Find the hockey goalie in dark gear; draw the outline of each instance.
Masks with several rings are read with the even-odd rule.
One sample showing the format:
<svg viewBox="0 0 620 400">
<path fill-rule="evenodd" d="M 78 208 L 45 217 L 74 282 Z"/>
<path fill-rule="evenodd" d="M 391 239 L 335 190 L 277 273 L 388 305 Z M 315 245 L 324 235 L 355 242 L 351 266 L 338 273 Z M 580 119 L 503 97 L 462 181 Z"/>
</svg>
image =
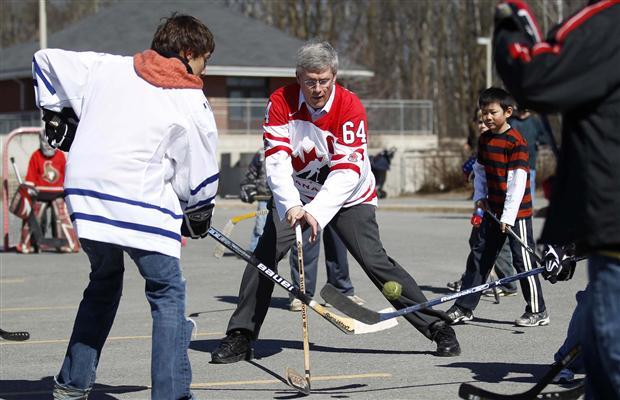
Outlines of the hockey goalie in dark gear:
<svg viewBox="0 0 620 400">
<path fill-rule="evenodd" d="M 19 253 L 32 253 L 38 251 L 51 251 L 55 250 L 66 253 L 79 251 L 80 246 L 73 228 L 63 196 L 63 188 L 66 160 L 64 154 L 51 147 L 42 133 L 40 139 L 40 148 L 32 154 L 29 163 L 25 182 L 19 188 L 12 203 L 17 207 L 12 207 L 13 213 L 23 219 L 23 223 L 20 241 L 16 248 Z M 53 240 L 44 239 L 49 224 Z"/>
</svg>

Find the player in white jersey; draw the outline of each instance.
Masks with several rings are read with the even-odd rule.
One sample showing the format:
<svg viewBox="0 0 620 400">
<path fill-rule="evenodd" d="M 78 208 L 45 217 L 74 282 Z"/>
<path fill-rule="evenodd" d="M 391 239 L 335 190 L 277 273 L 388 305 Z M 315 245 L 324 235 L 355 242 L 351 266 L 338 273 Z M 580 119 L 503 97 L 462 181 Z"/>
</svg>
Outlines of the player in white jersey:
<svg viewBox="0 0 620 400">
<path fill-rule="evenodd" d="M 426 298 L 413 278 L 394 260 L 387 255 L 380 240 L 375 214 L 377 204 L 375 182 L 370 166 L 367 149 L 367 124 L 365 109 L 355 94 L 336 84 L 338 60 L 335 50 L 326 42 L 310 42 L 300 48 L 297 55 L 297 83 L 279 89 L 272 94 L 268 103 L 263 127 L 268 181 L 273 193 L 273 202 L 265 227 L 254 254 L 259 261 L 275 271 L 278 263 L 289 249 L 295 237 L 294 224 L 301 223 L 311 230 L 311 239 L 315 239 L 317 231 L 328 224 L 335 229 L 347 248 L 379 290 L 387 280 L 400 282 L 403 287 L 402 295 L 391 302 L 397 309 L 424 302 Z M 232 363 L 251 356 L 251 341 L 257 338 L 268 309 L 274 284 L 251 266 L 247 266 L 241 283 L 238 305 L 229 322 L 227 336 L 211 355 L 214 363 Z M 406 315 L 409 322 L 424 335 L 437 343 L 437 356 L 455 356 L 460 354 L 460 347 L 452 328 L 446 324 L 447 317 L 444 312 L 429 309 Z"/>
<path fill-rule="evenodd" d="M 182 234 L 194 238 L 205 237 L 209 228 L 219 174 L 216 157 L 217 131 L 213 115 L 202 89 L 203 82 L 200 76 L 214 47 L 213 35 L 203 23 L 189 15 L 172 15 L 158 27 L 150 49 L 131 57 L 50 49 L 37 52 L 32 63 L 38 105 L 43 109 L 47 136 L 51 144 L 69 152 L 64 187 L 68 206 L 82 246 L 91 263 L 90 281 L 81 301 L 64 361 L 59 374 L 55 378 L 54 399 L 86 399 L 95 382 L 96 369 L 102 349 L 115 317 L 122 291 L 124 251 L 133 259 L 146 282 L 145 289 L 153 317 L 151 374 L 153 399 L 190 399 L 191 369 L 187 353 L 193 324 L 185 318 L 185 283 L 179 263 Z"/>
</svg>

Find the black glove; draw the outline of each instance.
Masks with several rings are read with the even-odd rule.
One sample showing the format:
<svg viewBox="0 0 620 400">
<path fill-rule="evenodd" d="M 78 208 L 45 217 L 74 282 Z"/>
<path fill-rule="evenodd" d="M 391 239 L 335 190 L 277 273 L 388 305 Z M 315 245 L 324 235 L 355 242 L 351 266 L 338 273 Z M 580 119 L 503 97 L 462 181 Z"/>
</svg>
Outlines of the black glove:
<svg viewBox="0 0 620 400">
<path fill-rule="evenodd" d="M 247 203 L 253 203 L 257 194 L 257 190 L 256 185 L 252 184 L 245 184 L 241 186 L 240 193 L 240 198 L 242 202 Z"/>
<path fill-rule="evenodd" d="M 190 211 L 185 210 L 183 221 L 181 227 L 181 235 L 194 239 L 203 238 L 207 236 L 211 223 L 212 213 L 213 215 L 214 204 L 211 203 Z"/>
<path fill-rule="evenodd" d="M 42 119 L 45 123 L 45 134 L 48 142 L 52 147 L 57 148 L 63 151 L 69 151 L 71 145 L 75 136 L 79 121 L 73 110 L 70 108 L 63 108 L 62 112 L 56 112 L 45 109 L 43 109 L 43 117 Z"/>
<path fill-rule="evenodd" d="M 554 284 L 558 281 L 565 281 L 570 279 L 573 277 L 576 264 L 574 260 L 566 250 L 566 249 L 560 246 L 545 246 L 544 254 L 545 270 L 541 273 L 545 279 Z"/>
<path fill-rule="evenodd" d="M 529 45 L 534 45 L 542 40 L 542 36 L 537 24 L 536 18 L 531 12 L 528 5 L 522 1 L 518 0 L 507 0 L 497 4 L 495 12 L 495 30 L 502 28 L 512 31 L 519 31 L 525 35 L 530 42 Z"/>
</svg>

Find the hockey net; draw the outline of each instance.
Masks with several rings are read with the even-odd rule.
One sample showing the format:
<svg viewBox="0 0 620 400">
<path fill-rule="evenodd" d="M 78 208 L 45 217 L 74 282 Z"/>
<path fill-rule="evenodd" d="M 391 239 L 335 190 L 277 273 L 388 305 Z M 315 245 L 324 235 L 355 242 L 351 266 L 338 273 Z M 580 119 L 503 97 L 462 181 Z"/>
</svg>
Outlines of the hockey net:
<svg viewBox="0 0 620 400">
<path fill-rule="evenodd" d="M 25 177 L 30 157 L 35 150 L 39 148 L 39 135 L 42 128 L 36 127 L 24 127 L 13 130 L 8 134 L 2 136 L 2 235 L 4 252 L 15 248 L 19 240 L 21 231 L 22 220 L 9 212 L 9 207 L 11 200 L 19 185 L 11 160 L 14 159 L 18 170 L 22 178 Z"/>
</svg>

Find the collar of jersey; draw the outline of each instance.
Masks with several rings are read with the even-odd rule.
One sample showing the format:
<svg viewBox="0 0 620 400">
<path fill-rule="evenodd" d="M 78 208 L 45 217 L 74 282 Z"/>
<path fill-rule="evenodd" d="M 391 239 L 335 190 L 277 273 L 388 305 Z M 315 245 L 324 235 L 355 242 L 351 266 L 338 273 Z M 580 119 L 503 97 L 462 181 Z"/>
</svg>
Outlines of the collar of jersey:
<svg viewBox="0 0 620 400">
<path fill-rule="evenodd" d="M 203 80 L 199 77 L 188 73 L 185 67 L 181 61 L 175 58 L 166 58 L 151 50 L 145 50 L 144 52 L 135 54 L 133 58 L 134 68 L 137 74 L 146 81 L 155 86 L 167 89 L 202 89 L 203 85 Z"/>
<path fill-rule="evenodd" d="M 334 89 L 331 94 L 330 97 L 326 103 L 320 111 L 327 113 L 329 112 L 333 103 L 338 85 L 334 82 Z M 307 103 L 304 95 L 300 87 L 299 93 L 298 110 L 300 110 L 303 103 L 306 103 L 309 112 L 312 113 L 312 109 Z"/>
</svg>

